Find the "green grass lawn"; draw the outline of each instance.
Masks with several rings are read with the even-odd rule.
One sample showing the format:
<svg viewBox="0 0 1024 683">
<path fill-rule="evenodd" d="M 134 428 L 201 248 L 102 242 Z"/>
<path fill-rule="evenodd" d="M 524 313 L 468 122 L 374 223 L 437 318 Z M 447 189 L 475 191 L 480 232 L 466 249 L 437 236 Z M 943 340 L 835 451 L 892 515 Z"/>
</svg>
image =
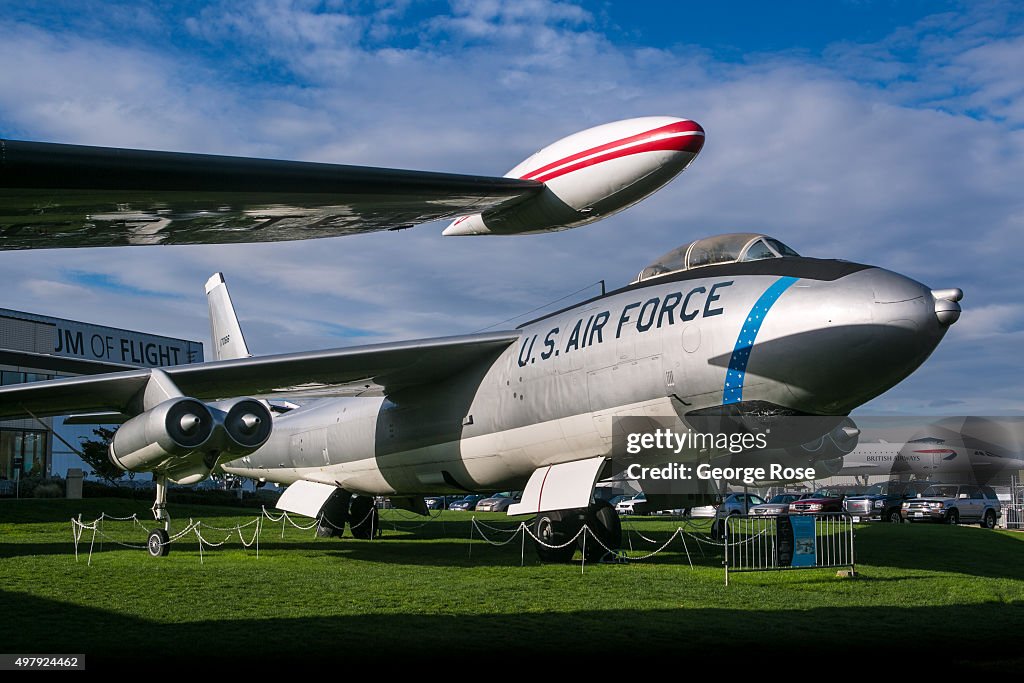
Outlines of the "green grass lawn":
<svg viewBox="0 0 1024 683">
<path fill-rule="evenodd" d="M 720 556 L 708 545 L 704 557 L 691 540 L 692 570 L 679 542 L 649 562 L 620 565 L 542 565 L 527 541 L 525 566 L 520 566 L 520 541 L 498 548 L 468 538 L 470 513 L 447 512 L 425 524 L 403 512 L 386 511 L 382 540 L 315 539 L 312 532 L 266 524 L 258 555 L 234 539 L 221 548 L 205 551 L 202 565 L 194 537 L 175 544 L 169 557 L 156 559 L 107 541 L 94 552 L 91 566 L 74 558 L 70 517 L 136 513 L 151 527 L 146 503 L 108 499 L 76 501 L 0 500 L 0 652 L 84 652 L 93 664 L 132 661 L 148 655 L 214 662 L 233 652 L 279 660 L 374 659 L 386 665 L 397 655 L 466 662 L 503 655 L 549 659 L 575 653 L 596 664 L 596 657 L 652 656 L 699 657 L 733 667 L 760 662 L 804 662 L 836 655 L 843 661 L 881 661 L 884 656 L 1002 669 L 1024 664 L 1024 534 L 937 525 L 860 525 L 857 531 L 858 579 L 840 579 L 830 569 L 733 575 L 725 588 Z M 172 506 L 177 529 L 191 517 L 224 528 L 253 519 L 253 511 L 219 507 Z M 644 518 L 625 523 L 651 537 L 666 538 L 678 526 L 676 521 Z M 125 523 L 106 523 L 105 533 L 122 541 L 143 545 L 146 532 Z M 477 516 L 493 524 L 511 525 L 502 514 Z M 637 553 L 650 546 L 633 535 Z M 220 542 L 226 534 L 208 531 L 208 539 Z M 88 532 L 80 551 L 88 551 Z"/>
</svg>

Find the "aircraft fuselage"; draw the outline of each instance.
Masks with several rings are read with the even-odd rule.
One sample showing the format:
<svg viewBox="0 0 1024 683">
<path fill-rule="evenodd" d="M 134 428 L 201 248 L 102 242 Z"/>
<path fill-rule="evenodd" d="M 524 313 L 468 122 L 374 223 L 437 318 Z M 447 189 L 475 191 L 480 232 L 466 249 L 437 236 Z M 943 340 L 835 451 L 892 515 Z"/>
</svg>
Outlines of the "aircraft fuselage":
<svg viewBox="0 0 1024 683">
<path fill-rule="evenodd" d="M 521 326 L 521 339 L 495 357 L 434 385 L 401 391 L 389 396 L 320 399 L 276 418 L 272 438 L 253 454 L 223 465 L 226 472 L 286 484 L 302 478 L 337 485 L 356 493 L 386 495 L 520 487 L 538 466 L 613 454 L 612 425 L 616 417 L 669 416 L 682 428 L 691 413 L 723 406 L 746 413 L 768 408 L 798 414 L 843 415 L 902 380 L 928 357 L 948 328 L 937 319 L 932 291 L 920 283 L 882 269 L 847 262 L 800 257 L 709 266 L 648 279 Z M 675 456 L 680 460 L 713 458 L 717 453 L 689 452 Z"/>
</svg>

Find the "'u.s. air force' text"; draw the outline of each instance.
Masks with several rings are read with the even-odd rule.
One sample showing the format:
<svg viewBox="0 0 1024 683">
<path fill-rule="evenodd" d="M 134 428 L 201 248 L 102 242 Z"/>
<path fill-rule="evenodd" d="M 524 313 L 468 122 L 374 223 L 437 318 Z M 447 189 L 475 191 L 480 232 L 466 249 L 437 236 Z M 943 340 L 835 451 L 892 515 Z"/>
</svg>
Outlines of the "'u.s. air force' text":
<svg viewBox="0 0 1024 683">
<path fill-rule="evenodd" d="M 720 298 L 719 290 L 732 285 L 733 281 L 713 283 L 710 287 L 698 286 L 686 292 L 674 292 L 627 304 L 618 315 L 613 338 L 609 324 L 612 319 L 610 311 L 602 311 L 577 320 L 568 335 L 564 344 L 559 342 L 561 329 L 555 326 L 544 335 L 536 334 L 525 338 L 519 352 L 518 365 L 524 367 L 539 360 L 543 361 L 561 354 L 575 351 L 604 342 L 606 334 L 610 338 L 618 339 L 632 325 L 639 334 L 675 324 L 677 319 L 682 322 L 719 315 L 724 312 L 724 307 L 714 305 Z"/>
</svg>

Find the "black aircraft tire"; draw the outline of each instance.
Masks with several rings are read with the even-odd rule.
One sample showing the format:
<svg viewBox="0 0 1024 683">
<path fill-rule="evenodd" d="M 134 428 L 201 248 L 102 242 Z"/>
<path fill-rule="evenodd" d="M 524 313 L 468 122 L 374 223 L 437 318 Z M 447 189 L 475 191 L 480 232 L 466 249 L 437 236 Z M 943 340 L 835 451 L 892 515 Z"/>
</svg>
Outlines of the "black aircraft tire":
<svg viewBox="0 0 1024 683">
<path fill-rule="evenodd" d="M 364 496 L 354 496 L 349 512 L 349 526 L 353 537 L 358 539 L 371 540 L 379 533 L 379 515 L 372 497 Z"/>
<path fill-rule="evenodd" d="M 614 551 L 619 549 L 622 544 L 622 532 L 621 523 L 618 515 L 609 503 L 605 501 L 598 501 L 590 506 L 585 515 L 585 522 L 590 529 L 585 542 L 582 535 L 577 542 L 581 550 L 585 549 L 585 558 L 588 562 L 599 561 L 607 552 L 606 547 Z M 600 543 L 594 540 L 594 535 L 600 539 Z"/>
<path fill-rule="evenodd" d="M 571 561 L 576 551 L 576 543 L 568 543 L 581 528 L 582 522 L 578 515 L 570 514 L 565 511 L 554 511 L 539 514 L 534 523 L 534 534 L 541 542 L 535 544 L 537 556 L 542 562 L 555 563 L 567 563 Z M 548 547 L 551 546 L 561 546 L 565 547 Z"/>
<path fill-rule="evenodd" d="M 169 535 L 167 531 L 163 529 L 156 529 L 150 532 L 147 541 L 147 550 L 151 557 L 164 557 L 168 555 L 170 551 L 169 539 Z"/>
<path fill-rule="evenodd" d="M 320 523 L 317 529 L 317 536 L 322 538 L 333 537 L 340 538 L 344 536 L 345 526 L 349 518 L 349 510 L 353 496 L 348 492 L 340 489 L 331 495 L 321 510 Z M 364 511 L 362 515 L 357 521 L 365 517 L 368 511 Z"/>
<path fill-rule="evenodd" d="M 344 532 L 344 528 L 339 529 L 329 522 L 325 520 L 321 519 L 316 530 L 316 536 L 320 538 L 342 537 Z"/>
</svg>

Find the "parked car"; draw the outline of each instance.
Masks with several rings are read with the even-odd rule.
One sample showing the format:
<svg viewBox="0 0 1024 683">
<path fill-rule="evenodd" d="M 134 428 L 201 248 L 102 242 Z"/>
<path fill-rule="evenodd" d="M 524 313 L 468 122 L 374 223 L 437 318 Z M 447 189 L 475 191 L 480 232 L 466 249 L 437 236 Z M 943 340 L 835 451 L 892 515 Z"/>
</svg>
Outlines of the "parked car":
<svg viewBox="0 0 1024 683">
<path fill-rule="evenodd" d="M 615 503 L 614 508 L 619 515 L 631 515 L 636 513 L 635 506 L 646 502 L 646 496 L 643 492 L 630 497 L 626 497 Z"/>
<path fill-rule="evenodd" d="M 449 510 L 466 511 L 471 511 L 475 509 L 477 503 L 485 497 L 478 494 L 471 494 L 453 502 L 449 506 Z"/>
<path fill-rule="evenodd" d="M 506 512 L 511 504 L 521 501 L 521 492 L 504 492 L 495 494 L 492 496 L 479 501 L 476 505 L 475 510 L 482 512 Z"/>
<path fill-rule="evenodd" d="M 904 501 L 901 509 L 903 518 L 911 522 L 929 521 L 953 524 L 976 522 L 985 528 L 995 528 L 997 519 L 1002 515 L 1001 504 L 994 490 L 987 486 L 934 484 L 928 487 L 920 496 Z"/>
<path fill-rule="evenodd" d="M 731 516 L 748 514 L 751 508 L 765 503 L 764 499 L 755 494 L 743 493 L 730 493 L 717 507 L 711 529 L 712 538 L 720 538 L 724 536 L 725 532 L 726 519 Z"/>
<path fill-rule="evenodd" d="M 845 488 L 827 487 L 805 496 L 791 503 L 789 507 L 789 514 L 834 514 L 843 512 L 843 502 L 847 495 Z"/>
<path fill-rule="evenodd" d="M 893 523 L 899 523 L 903 521 L 902 514 L 902 505 L 905 501 L 928 489 L 929 483 L 917 481 L 911 482 L 901 482 L 896 479 L 871 486 L 863 494 L 848 496 L 843 503 L 843 509 L 852 516 L 854 522 L 867 521 L 885 521 Z"/>
<path fill-rule="evenodd" d="M 716 518 L 723 518 L 734 515 L 748 514 L 749 510 L 756 506 L 765 504 L 765 500 L 756 494 L 742 493 L 730 493 L 726 497 L 716 510 Z"/>
<path fill-rule="evenodd" d="M 424 499 L 427 509 L 432 510 L 437 510 L 450 509 L 451 504 L 462 499 L 462 496 L 431 496 Z"/>
<path fill-rule="evenodd" d="M 749 509 L 749 515 L 772 516 L 776 516 L 788 514 L 790 504 L 795 501 L 808 494 L 797 492 L 782 492 L 774 496 L 766 502 L 761 504 L 755 505 Z"/>
</svg>

